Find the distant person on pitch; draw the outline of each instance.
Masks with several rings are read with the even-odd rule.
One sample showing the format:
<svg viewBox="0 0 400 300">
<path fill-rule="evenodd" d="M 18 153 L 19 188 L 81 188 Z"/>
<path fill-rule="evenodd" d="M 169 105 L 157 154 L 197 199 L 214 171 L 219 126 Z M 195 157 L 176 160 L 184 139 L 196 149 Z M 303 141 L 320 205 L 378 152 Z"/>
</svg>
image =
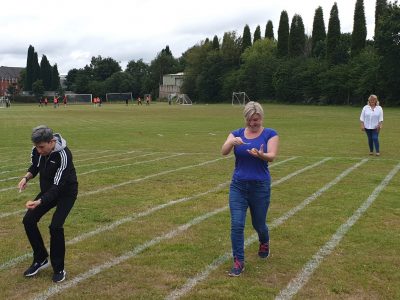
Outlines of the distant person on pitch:
<svg viewBox="0 0 400 300">
<path fill-rule="evenodd" d="M 375 146 L 375 155 L 378 156 L 380 155 L 379 134 L 382 127 L 383 119 L 383 110 L 379 103 L 378 99 L 376 95 L 371 95 L 368 99 L 368 103 L 363 108 L 360 116 L 361 128 L 362 131 L 365 131 L 368 139 L 368 144 L 370 152 L 369 155 L 373 155 L 373 151 Z"/>
<path fill-rule="evenodd" d="M 48 253 L 37 224 L 42 217 L 50 210 L 55 207 L 55 210 L 49 227 L 50 231 L 50 259 L 54 273 L 52 278 L 53 282 L 60 282 L 65 279 L 66 273 L 64 268 L 65 250 L 65 242 L 63 225 L 73 206 L 77 197 L 78 189 L 78 185 L 76 173 L 72 158 L 72 154 L 66 145 L 66 141 L 57 133 L 53 134 L 52 130 L 46 126 L 42 125 L 33 129 L 31 139 L 34 146 L 32 150 L 31 159 L 31 165 L 26 174 L 21 180 L 18 185 L 20 191 L 25 189 L 29 180 L 40 174 L 40 193 L 32 200 L 28 200 L 25 204 L 27 211 L 23 219 L 24 227 L 29 241 L 33 250 L 33 264 L 24 272 L 24 276 L 29 277 L 36 275 L 42 269 L 48 267 Z"/>
<path fill-rule="evenodd" d="M 269 232 L 266 222 L 267 214 L 270 202 L 271 179 L 268 167 L 268 162 L 272 162 L 276 157 L 278 150 L 279 138 L 277 132 L 272 129 L 263 127 L 264 115 L 263 109 L 259 103 L 251 101 L 247 103 L 244 109 L 244 117 L 246 126 L 233 131 L 229 134 L 221 149 L 222 155 L 227 155 L 233 150 L 235 157 L 235 167 L 230 185 L 229 198 L 229 203 L 231 218 L 231 237 L 233 261 L 233 266 L 228 276 L 239 276 L 244 270 L 244 232 L 247 209 L 250 208 L 252 224 L 258 235 L 259 243 L 258 255 L 262 258 L 269 257 Z"/>
</svg>

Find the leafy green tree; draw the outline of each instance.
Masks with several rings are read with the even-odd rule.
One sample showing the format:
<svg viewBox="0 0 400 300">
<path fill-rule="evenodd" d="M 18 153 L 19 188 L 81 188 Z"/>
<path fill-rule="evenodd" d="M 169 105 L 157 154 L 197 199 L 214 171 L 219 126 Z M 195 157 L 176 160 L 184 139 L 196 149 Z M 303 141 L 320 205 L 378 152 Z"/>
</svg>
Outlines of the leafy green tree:
<svg viewBox="0 0 400 300">
<path fill-rule="evenodd" d="M 352 94 L 351 101 L 353 105 L 355 104 L 360 105 L 365 102 L 370 94 L 380 94 L 379 87 L 379 78 L 381 77 L 379 73 L 380 59 L 381 59 L 376 48 L 372 46 L 366 46 L 359 54 L 359 55 L 353 58 L 349 62 L 349 80 L 350 90 Z"/>
<path fill-rule="evenodd" d="M 382 18 L 385 13 L 385 11 L 387 7 L 387 1 L 385 0 L 376 0 L 375 15 L 375 27 L 374 36 L 376 40 L 377 33 L 378 33 L 380 29 L 379 29 L 381 21 Z"/>
<path fill-rule="evenodd" d="M 278 31 L 277 53 L 278 58 L 279 57 L 285 57 L 288 55 L 289 35 L 289 20 L 287 12 L 284 9 L 281 13 Z"/>
<path fill-rule="evenodd" d="M 28 49 L 27 57 L 26 70 L 26 75 L 25 79 L 24 88 L 25 90 L 30 91 L 32 90 L 32 85 L 34 81 L 33 79 L 34 75 L 34 48 L 31 44 Z"/>
<path fill-rule="evenodd" d="M 222 61 L 220 52 L 212 51 L 208 51 L 206 59 L 203 63 L 203 69 L 201 73 L 196 80 L 196 89 L 199 101 L 203 101 L 209 103 L 214 103 L 219 101 L 223 75 L 224 71 L 223 61 Z"/>
<path fill-rule="evenodd" d="M 36 80 L 32 85 L 32 89 L 33 93 L 37 99 L 41 98 L 43 95 L 45 90 L 44 88 L 43 81 L 41 80 Z"/>
<path fill-rule="evenodd" d="M 328 27 L 327 37 L 326 54 L 327 59 L 329 63 L 333 64 L 337 64 L 338 50 L 337 48 L 340 42 L 340 37 L 341 33 L 340 28 L 340 21 L 339 19 L 337 3 L 335 2 L 331 9 Z"/>
<path fill-rule="evenodd" d="M 340 64 L 338 65 L 330 66 L 325 72 L 319 75 L 321 82 L 322 91 L 321 92 L 321 97 L 322 103 L 327 104 L 336 104 L 341 105 L 346 104 L 350 104 L 351 101 L 350 73 L 348 64 Z"/>
<path fill-rule="evenodd" d="M 292 19 L 289 37 L 289 56 L 292 57 L 304 56 L 305 50 L 305 30 L 301 15 L 295 14 Z"/>
<path fill-rule="evenodd" d="M 223 39 L 221 47 L 221 56 L 224 64 L 224 68 L 228 71 L 232 69 L 238 68 L 240 64 L 240 60 L 242 45 L 243 43 L 241 38 L 236 36 L 236 32 L 234 31 L 224 33 Z"/>
<path fill-rule="evenodd" d="M 321 57 L 323 52 L 324 55 L 325 53 L 325 48 L 326 32 L 324 20 L 323 15 L 323 10 L 321 6 L 319 6 L 315 11 L 313 23 L 312 38 L 312 56 L 317 57 Z"/>
<path fill-rule="evenodd" d="M 42 80 L 45 90 L 51 90 L 52 84 L 52 68 L 46 56 L 44 55 L 43 54 L 40 64 L 40 79 Z"/>
<path fill-rule="evenodd" d="M 132 76 L 132 91 L 134 98 L 137 98 L 137 96 L 142 95 L 148 93 L 145 87 L 144 86 L 144 82 L 146 82 L 146 80 L 150 75 L 150 70 L 149 66 L 141 59 L 136 62 L 132 59 L 129 63 L 128 61 L 127 67 L 125 71 L 126 72 Z"/>
<path fill-rule="evenodd" d="M 251 38 L 251 34 L 249 26 L 246 24 L 243 31 L 242 49 L 241 53 L 242 52 L 243 53 L 246 49 L 247 48 L 252 46 Z"/>
<path fill-rule="evenodd" d="M 220 48 L 219 40 L 216 34 L 213 39 L 212 46 L 213 49 L 215 50 L 219 50 Z"/>
<path fill-rule="evenodd" d="M 383 15 L 379 24 L 379 30 L 375 38 L 375 44 L 378 50 L 378 54 L 381 56 L 380 71 L 381 80 L 380 81 L 381 88 L 389 103 L 394 104 L 399 104 L 400 86 L 400 8 L 396 1 L 387 5 L 385 14 Z"/>
<path fill-rule="evenodd" d="M 276 43 L 270 39 L 263 39 L 265 40 L 260 40 L 254 43 L 252 47 L 247 49 L 242 55 L 243 64 L 241 66 L 239 73 L 238 81 L 240 82 L 240 90 L 245 91 L 249 95 L 250 99 L 272 99 L 275 95 L 275 90 L 271 80 L 279 65 L 278 60 L 276 57 Z"/>
<path fill-rule="evenodd" d="M 254 31 L 253 45 L 256 41 L 261 40 L 261 30 L 259 24 L 256 28 L 255 33 Z"/>
<path fill-rule="evenodd" d="M 365 15 L 364 10 L 364 1 L 362 0 L 357 0 L 356 2 L 354 14 L 354 19 L 352 37 L 351 53 L 352 57 L 357 56 L 365 46 L 366 44 L 366 40 L 367 32 Z"/>
<path fill-rule="evenodd" d="M 265 34 L 265 38 L 267 38 L 273 40 L 274 40 L 274 37 L 273 24 L 271 20 L 268 20 L 268 21 L 266 25 Z"/>
<path fill-rule="evenodd" d="M 92 68 L 93 79 L 96 80 L 103 81 L 110 77 L 113 74 L 121 71 L 121 67 L 120 67 L 119 63 L 112 58 L 111 57 L 105 58 L 100 57 L 102 56 L 98 56 L 96 57 L 92 57 L 90 65 L 91 70 Z"/>
<path fill-rule="evenodd" d="M 305 60 L 299 57 L 293 59 L 281 60 L 276 72 L 274 73 L 272 81 L 274 86 L 277 99 L 283 101 L 293 103 L 302 102 L 303 98 L 303 89 L 302 91 L 303 83 L 299 79 L 298 75 L 300 74 L 301 67 L 304 61 Z"/>
<path fill-rule="evenodd" d="M 112 75 L 106 80 L 104 82 L 107 91 L 111 92 L 120 93 L 124 93 L 131 92 L 133 89 L 133 78 L 129 73 L 125 72 L 117 72 Z"/>
<path fill-rule="evenodd" d="M 56 91 L 60 89 L 60 77 L 59 75 L 58 68 L 57 64 L 53 64 L 55 65 L 51 68 L 51 90 Z"/>
</svg>

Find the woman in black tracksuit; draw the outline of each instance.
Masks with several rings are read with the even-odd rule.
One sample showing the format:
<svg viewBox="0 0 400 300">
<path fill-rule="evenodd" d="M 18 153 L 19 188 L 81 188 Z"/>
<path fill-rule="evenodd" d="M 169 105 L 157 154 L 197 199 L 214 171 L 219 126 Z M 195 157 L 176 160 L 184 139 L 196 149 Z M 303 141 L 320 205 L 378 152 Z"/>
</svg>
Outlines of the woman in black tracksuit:
<svg viewBox="0 0 400 300">
<path fill-rule="evenodd" d="M 34 145 L 31 156 L 31 165 L 26 174 L 21 180 L 18 185 L 20 190 L 24 190 L 27 186 L 27 182 L 38 174 L 40 174 L 40 193 L 32 200 L 27 201 L 26 205 L 27 211 L 23 219 L 25 230 L 28 238 L 33 250 L 33 264 L 24 272 L 24 276 L 30 277 L 38 273 L 38 271 L 48 266 L 48 253 L 37 225 L 42 216 L 48 212 L 52 208 L 56 207 L 49 227 L 50 231 L 50 258 L 54 273 L 52 278 L 54 282 L 60 282 L 65 279 L 66 273 L 64 269 L 65 247 L 65 242 L 63 225 L 76 200 L 78 191 L 78 185 L 76 173 L 72 158 L 72 154 L 66 145 L 66 141 L 62 138 L 60 134 L 53 134 L 52 130 L 46 126 L 41 125 L 33 129 L 31 138 Z"/>
</svg>

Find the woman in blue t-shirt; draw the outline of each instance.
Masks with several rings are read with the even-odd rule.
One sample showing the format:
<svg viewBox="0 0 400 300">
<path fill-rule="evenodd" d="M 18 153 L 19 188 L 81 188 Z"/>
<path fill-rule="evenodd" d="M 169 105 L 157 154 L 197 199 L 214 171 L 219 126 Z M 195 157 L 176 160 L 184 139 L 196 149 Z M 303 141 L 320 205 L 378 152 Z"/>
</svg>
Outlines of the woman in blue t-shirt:
<svg viewBox="0 0 400 300">
<path fill-rule="evenodd" d="M 264 112 L 260 104 L 252 101 L 246 104 L 244 111 L 244 115 L 246 127 L 235 130 L 230 133 L 222 147 L 221 151 L 223 155 L 228 155 L 233 149 L 235 156 L 235 167 L 230 187 L 229 198 L 229 202 L 231 217 L 231 233 L 232 251 L 234 264 L 229 274 L 231 276 L 238 276 L 244 271 L 244 231 L 247 208 L 250 208 L 252 220 L 252 225 L 258 234 L 260 244 L 258 254 L 260 257 L 265 258 L 269 256 L 269 235 L 268 228 L 266 224 L 266 218 L 270 200 L 270 196 L 271 180 L 268 168 L 268 162 L 272 162 L 276 157 L 278 150 L 279 138 L 276 131 L 272 129 L 263 127 Z"/>
</svg>

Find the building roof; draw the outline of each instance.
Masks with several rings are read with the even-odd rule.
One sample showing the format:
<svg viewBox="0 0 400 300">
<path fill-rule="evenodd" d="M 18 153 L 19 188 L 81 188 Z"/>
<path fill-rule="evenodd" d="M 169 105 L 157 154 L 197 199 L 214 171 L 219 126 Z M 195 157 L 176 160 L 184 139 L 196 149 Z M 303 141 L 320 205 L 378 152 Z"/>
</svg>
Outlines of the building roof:
<svg viewBox="0 0 400 300">
<path fill-rule="evenodd" d="M 25 68 L 17 67 L 12 67 L 0 66 L 0 78 L 19 78 L 20 76 L 20 72 Z"/>
</svg>

